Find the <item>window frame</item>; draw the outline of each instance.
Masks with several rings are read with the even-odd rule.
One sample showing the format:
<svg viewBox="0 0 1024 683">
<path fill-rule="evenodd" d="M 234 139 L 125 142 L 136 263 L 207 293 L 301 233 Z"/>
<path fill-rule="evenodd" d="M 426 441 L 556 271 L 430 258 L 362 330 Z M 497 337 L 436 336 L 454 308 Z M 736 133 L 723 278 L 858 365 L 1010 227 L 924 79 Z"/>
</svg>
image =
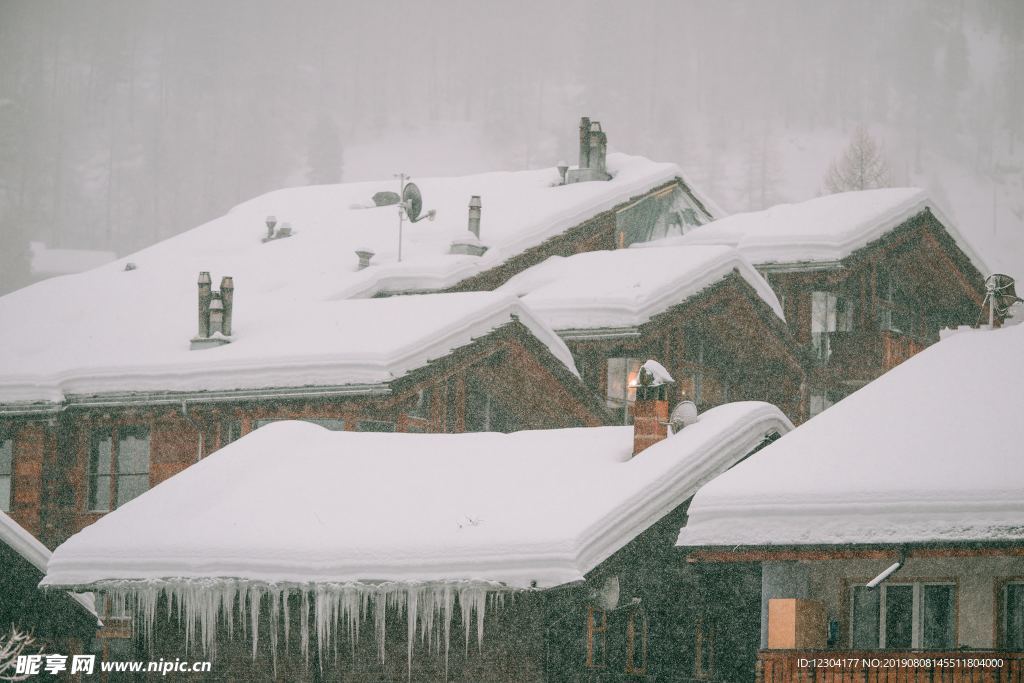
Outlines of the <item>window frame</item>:
<svg viewBox="0 0 1024 683">
<path fill-rule="evenodd" d="M 587 649 L 585 665 L 589 669 L 604 669 L 608 667 L 607 653 L 608 612 L 592 605 L 587 607 L 586 625 L 586 637 Z M 595 641 L 600 643 L 598 650 L 603 661 L 595 662 Z M 597 626 L 595 616 L 600 615 L 601 623 Z"/>
<path fill-rule="evenodd" d="M 944 650 L 957 648 L 959 639 L 959 582 L 954 578 L 888 580 L 874 589 L 879 591 L 878 611 L 879 615 L 878 632 L 878 644 L 873 647 L 859 647 L 854 643 L 856 619 L 854 593 L 857 588 L 865 588 L 866 581 L 849 583 L 846 591 L 848 627 L 848 642 L 850 649 L 887 650 L 899 651 L 908 650 Z M 924 644 L 925 627 L 924 620 L 924 589 L 930 586 L 947 586 L 952 588 L 952 592 L 949 617 L 952 621 L 952 643 L 946 647 L 931 647 Z M 889 647 L 886 642 L 887 638 L 887 593 L 890 586 L 912 586 L 911 625 L 911 643 L 909 647 Z"/>
<path fill-rule="evenodd" d="M 87 434 L 87 448 L 85 468 L 86 489 L 85 494 L 85 512 L 91 514 L 106 514 L 131 501 L 135 497 L 119 502 L 121 476 L 130 477 L 146 477 L 146 486 L 140 495 L 152 487 L 152 429 L 148 424 L 130 423 L 115 423 L 104 425 L 94 425 Z M 146 444 L 145 471 L 121 472 L 121 455 L 122 443 L 131 432 L 144 432 Z M 109 438 L 110 442 L 109 462 L 105 473 L 100 471 L 98 457 L 94 467 L 94 450 L 104 438 Z M 97 483 L 99 479 L 107 479 L 107 492 L 106 507 L 98 507 L 94 502 L 100 490 Z"/>
<path fill-rule="evenodd" d="M 1010 586 L 1020 586 L 1024 591 L 1024 576 L 1015 576 L 1001 579 L 997 585 L 996 602 L 997 600 L 996 639 L 997 648 L 1010 650 L 1009 635 L 1009 607 L 1008 603 Z M 1024 615 L 1022 615 L 1022 632 L 1020 636 L 1022 641 L 1022 650 L 1024 650 Z"/>
<path fill-rule="evenodd" d="M 629 407 L 635 403 L 636 386 L 629 386 L 635 381 L 644 360 L 630 355 L 613 355 L 607 357 L 605 361 L 605 404 L 610 410 L 622 411 L 622 424 L 626 425 L 631 424 Z M 611 366 L 613 362 L 622 362 L 622 376 L 618 378 L 622 383 L 624 390 L 624 396 L 611 396 L 611 384 L 613 370 Z M 635 364 L 635 370 L 631 373 L 630 369 Z"/>
<path fill-rule="evenodd" d="M 648 658 L 649 624 L 646 612 L 643 608 L 636 608 L 629 611 L 626 629 L 626 662 L 625 673 L 630 674 L 637 674 L 641 675 L 647 673 Z M 636 665 L 637 650 L 636 645 L 638 620 L 641 626 L 640 633 L 640 666 Z"/>
</svg>

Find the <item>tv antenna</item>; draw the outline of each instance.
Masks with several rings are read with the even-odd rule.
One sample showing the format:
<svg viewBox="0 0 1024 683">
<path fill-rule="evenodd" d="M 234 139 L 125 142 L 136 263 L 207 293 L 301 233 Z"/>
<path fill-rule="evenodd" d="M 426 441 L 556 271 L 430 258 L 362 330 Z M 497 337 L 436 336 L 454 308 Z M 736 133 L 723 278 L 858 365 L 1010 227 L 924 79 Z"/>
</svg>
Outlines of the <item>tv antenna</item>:
<svg viewBox="0 0 1024 683">
<path fill-rule="evenodd" d="M 996 314 L 1004 319 L 1012 305 L 1024 301 L 1015 294 L 1015 280 L 1010 276 L 999 273 L 993 273 L 986 278 L 985 283 L 986 294 L 983 303 L 983 311 L 986 304 L 989 308 L 989 326 L 993 326 Z"/>
<path fill-rule="evenodd" d="M 398 232 L 398 262 L 402 261 L 402 245 L 403 223 L 407 219 L 413 224 L 425 218 L 432 221 L 436 215 L 436 210 L 430 210 L 425 214 L 421 215 L 423 204 L 422 195 L 417 185 L 406 181 L 410 178 L 402 172 L 395 175 L 400 181 L 398 212 L 399 217 Z"/>
</svg>

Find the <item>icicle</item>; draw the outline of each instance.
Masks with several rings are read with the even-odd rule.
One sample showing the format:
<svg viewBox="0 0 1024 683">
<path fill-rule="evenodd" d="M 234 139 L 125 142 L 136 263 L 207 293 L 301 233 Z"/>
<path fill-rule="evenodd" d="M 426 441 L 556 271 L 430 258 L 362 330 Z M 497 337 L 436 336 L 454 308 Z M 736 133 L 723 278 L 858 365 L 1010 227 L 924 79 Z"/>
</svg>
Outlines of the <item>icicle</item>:
<svg viewBox="0 0 1024 683">
<path fill-rule="evenodd" d="M 290 591 L 286 588 L 283 592 L 283 632 L 285 644 L 286 657 L 290 650 L 290 639 L 289 635 L 290 625 L 289 602 Z"/>
<path fill-rule="evenodd" d="M 258 587 L 250 587 L 250 602 L 249 606 L 252 629 L 252 657 L 255 662 L 258 643 L 258 631 L 262 590 Z"/>
<path fill-rule="evenodd" d="M 412 657 L 415 641 L 417 621 L 418 593 L 418 588 L 410 585 L 407 589 L 407 603 L 406 607 L 407 615 L 407 681 L 411 681 L 411 667 Z"/>
<path fill-rule="evenodd" d="M 270 635 L 272 667 L 275 678 L 277 674 L 277 667 L 278 629 L 278 622 L 280 618 L 280 609 L 281 589 L 271 589 L 270 594 Z"/>
<path fill-rule="evenodd" d="M 301 592 L 301 610 L 300 641 L 301 651 L 307 666 L 309 662 L 309 625 L 310 609 L 309 592 L 305 590 Z"/>
</svg>

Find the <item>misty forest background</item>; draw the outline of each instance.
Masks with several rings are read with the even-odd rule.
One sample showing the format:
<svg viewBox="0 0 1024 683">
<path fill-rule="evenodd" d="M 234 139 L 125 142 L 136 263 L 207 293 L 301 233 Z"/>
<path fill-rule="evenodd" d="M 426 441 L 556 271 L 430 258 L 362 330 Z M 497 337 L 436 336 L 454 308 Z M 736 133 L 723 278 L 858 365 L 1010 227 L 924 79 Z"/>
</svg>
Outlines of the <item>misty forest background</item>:
<svg viewBox="0 0 1024 683">
<path fill-rule="evenodd" d="M 409 2 L 108 0 L 71 2 L 0 0 L 0 293 L 29 282 L 28 244 L 110 250 L 122 255 L 217 217 L 242 200 L 288 185 L 392 178 L 392 174 L 443 175 L 552 166 L 561 158 L 575 163 L 577 117 L 585 114 L 602 121 L 612 149 L 680 163 L 691 182 L 732 213 L 821 195 L 827 170 L 860 125 L 880 144 L 893 185 L 924 185 L 996 269 L 1024 275 L 1024 1 L 904 0 L 900 2 L 779 0 L 769 2 L 595 1 Z"/>
</svg>

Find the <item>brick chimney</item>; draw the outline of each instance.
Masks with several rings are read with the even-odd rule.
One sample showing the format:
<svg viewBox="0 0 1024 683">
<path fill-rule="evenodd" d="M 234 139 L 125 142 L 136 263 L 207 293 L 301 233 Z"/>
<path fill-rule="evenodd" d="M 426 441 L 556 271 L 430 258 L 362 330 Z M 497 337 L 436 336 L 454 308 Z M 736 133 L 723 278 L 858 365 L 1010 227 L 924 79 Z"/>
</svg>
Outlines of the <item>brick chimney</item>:
<svg viewBox="0 0 1024 683">
<path fill-rule="evenodd" d="M 567 170 L 566 183 L 609 180 L 610 176 L 607 172 L 606 164 L 607 144 L 607 136 L 603 131 L 599 121 L 593 121 L 588 117 L 581 117 L 579 128 L 579 168 Z"/>
<path fill-rule="evenodd" d="M 674 382 L 663 367 L 655 361 L 649 360 L 640 369 L 637 378 L 635 401 L 632 407 L 634 434 L 633 455 L 635 456 L 650 446 L 667 438 L 669 434 L 669 385 Z"/>
</svg>

